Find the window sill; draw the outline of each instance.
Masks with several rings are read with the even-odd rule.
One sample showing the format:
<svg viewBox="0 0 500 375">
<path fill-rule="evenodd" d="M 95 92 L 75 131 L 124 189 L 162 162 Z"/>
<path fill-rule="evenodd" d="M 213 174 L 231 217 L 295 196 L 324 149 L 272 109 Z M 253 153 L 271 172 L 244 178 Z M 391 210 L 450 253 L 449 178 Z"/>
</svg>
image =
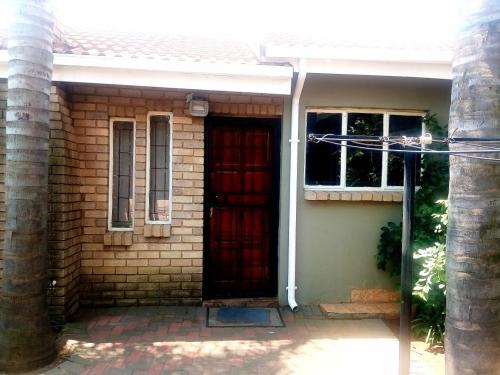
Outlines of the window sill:
<svg viewBox="0 0 500 375">
<path fill-rule="evenodd" d="M 131 246 L 133 243 L 133 231 L 108 231 L 104 236 L 104 246 Z"/>
<path fill-rule="evenodd" d="M 310 201 L 365 201 L 388 202 L 403 202 L 403 193 L 399 191 L 337 191 L 315 190 L 304 190 L 304 199 Z"/>
<path fill-rule="evenodd" d="M 145 224 L 144 229 L 144 237 L 148 237 L 163 238 L 170 237 L 171 233 L 171 225 L 169 224 Z"/>
</svg>

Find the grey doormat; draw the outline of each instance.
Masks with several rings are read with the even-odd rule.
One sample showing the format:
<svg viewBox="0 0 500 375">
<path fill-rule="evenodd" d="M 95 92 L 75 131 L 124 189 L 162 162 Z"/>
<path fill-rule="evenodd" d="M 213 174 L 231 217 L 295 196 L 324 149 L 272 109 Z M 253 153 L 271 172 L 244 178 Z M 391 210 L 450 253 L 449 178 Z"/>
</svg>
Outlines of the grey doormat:
<svg viewBox="0 0 500 375">
<path fill-rule="evenodd" d="M 276 308 L 261 308 L 239 307 L 219 307 L 217 308 L 208 308 L 207 313 L 207 326 L 210 327 L 284 327 L 284 323 L 278 309 Z"/>
</svg>

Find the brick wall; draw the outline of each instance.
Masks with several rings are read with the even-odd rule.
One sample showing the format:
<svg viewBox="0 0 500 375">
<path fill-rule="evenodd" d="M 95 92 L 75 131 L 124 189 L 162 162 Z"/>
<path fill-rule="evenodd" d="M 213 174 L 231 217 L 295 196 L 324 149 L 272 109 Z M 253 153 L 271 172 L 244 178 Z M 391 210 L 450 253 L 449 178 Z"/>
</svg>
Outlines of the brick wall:
<svg viewBox="0 0 500 375">
<path fill-rule="evenodd" d="M 49 252 L 50 261 L 49 280 L 56 283 L 47 292 L 52 321 L 61 325 L 80 305 L 109 306 L 169 304 L 193 304 L 201 302 L 203 241 L 203 201 L 204 119 L 187 115 L 185 99 L 187 92 L 162 90 L 86 85 L 59 85 L 52 88 L 50 103 Z M 109 148 L 109 118 L 116 116 L 136 119 L 135 218 L 133 232 L 108 232 L 107 227 Z M 146 169 L 146 118 L 148 111 L 165 111 L 173 113 L 173 197 L 172 224 L 168 226 L 145 225 Z M 283 101 L 281 97 L 253 95 L 198 93 L 209 101 L 211 115 L 274 117 L 282 115 Z M 0 87 L 0 276 L 2 267 L 3 232 L 5 216 L 3 174 L 5 158 L 5 140 L 6 82 L 2 81 Z"/>
<path fill-rule="evenodd" d="M 5 125 L 7 102 L 7 80 L 0 80 L 0 293 L 2 288 L 3 260 L 4 238 L 5 216 L 5 192 L 4 181 L 5 159 Z"/>
<path fill-rule="evenodd" d="M 81 246 L 81 224 L 80 163 L 78 151 L 78 137 L 70 115 L 69 104 L 64 90 L 60 87 L 52 86 L 50 101 L 49 183 L 49 272 L 48 276 L 51 286 L 48 291 L 49 312 L 54 323 L 59 324 L 64 323 L 66 318 L 78 309 L 79 281 Z"/>
<path fill-rule="evenodd" d="M 49 290 L 49 304 L 52 320 L 59 325 L 78 308 L 79 302 L 84 305 L 192 304 L 200 302 L 202 276 L 203 170 L 204 152 L 203 147 L 204 119 L 186 115 L 185 92 L 161 90 L 82 86 L 67 87 L 68 96 L 63 88 L 53 86 L 50 105 L 49 250 L 50 264 L 49 279 L 56 282 Z M 136 120 L 135 226 L 130 238 L 123 232 L 107 232 L 109 142 L 109 120 L 111 116 L 130 117 Z M 171 226 L 149 226 L 144 223 L 146 163 L 146 117 L 148 111 L 173 111 L 173 217 Z M 282 98 L 253 95 L 231 95 L 202 93 L 210 102 L 211 114 L 239 116 L 280 116 L 282 112 Z M 0 83 L 0 277 L 2 267 L 3 231 L 5 215 L 3 179 L 3 167 L 5 160 L 5 137 L 6 81 Z"/>
<path fill-rule="evenodd" d="M 77 137 L 79 164 L 81 204 L 81 237 L 80 304 L 85 305 L 102 306 L 156 304 L 195 304 L 201 302 L 203 242 L 203 205 L 204 119 L 188 116 L 186 109 L 185 97 L 188 92 L 118 87 L 75 85 L 67 88 L 75 133 Z M 164 111 L 173 112 L 173 188 L 172 224 L 167 227 L 145 225 L 146 171 L 146 118 L 148 111 Z M 108 232 L 107 227 L 109 148 L 109 117 L 131 117 L 136 120 L 136 144 L 134 229 L 132 233 L 122 232 Z M 274 117 L 282 114 L 282 98 L 256 95 L 231 95 L 200 93 L 210 101 L 211 113 L 221 115 Z"/>
<path fill-rule="evenodd" d="M 50 105 L 49 182 L 49 270 L 48 277 L 50 282 L 55 281 L 55 285 L 48 290 L 48 301 L 51 318 L 55 324 L 60 324 L 78 308 L 78 275 L 80 267 L 79 254 L 81 247 L 79 237 L 79 233 L 81 225 L 79 221 L 80 206 L 78 172 L 74 169 L 79 167 L 74 132 L 64 91 L 56 87 L 52 87 Z M 0 81 L 0 289 L 3 267 L 2 254 L 4 247 L 5 204 L 4 172 L 5 162 L 5 124 L 7 96 L 7 81 Z"/>
</svg>

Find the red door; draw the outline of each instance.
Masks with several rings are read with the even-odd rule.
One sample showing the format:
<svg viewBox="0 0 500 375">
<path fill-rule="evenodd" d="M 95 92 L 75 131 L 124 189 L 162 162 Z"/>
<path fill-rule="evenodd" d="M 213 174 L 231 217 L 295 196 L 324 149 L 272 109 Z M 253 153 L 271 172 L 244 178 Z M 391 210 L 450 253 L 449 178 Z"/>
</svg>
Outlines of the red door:
<svg viewBox="0 0 500 375">
<path fill-rule="evenodd" d="M 205 215 L 204 298 L 234 298 L 268 296 L 275 296 L 277 291 L 277 241 L 279 174 L 279 119 L 223 118 L 211 117 L 207 122 L 205 173 Z"/>
</svg>

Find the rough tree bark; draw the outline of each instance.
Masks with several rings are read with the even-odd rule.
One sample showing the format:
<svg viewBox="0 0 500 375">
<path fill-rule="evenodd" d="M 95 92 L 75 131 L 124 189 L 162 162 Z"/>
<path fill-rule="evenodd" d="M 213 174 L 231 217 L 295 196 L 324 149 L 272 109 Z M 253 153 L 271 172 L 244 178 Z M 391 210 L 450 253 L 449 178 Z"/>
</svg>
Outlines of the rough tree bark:
<svg viewBox="0 0 500 375">
<path fill-rule="evenodd" d="M 450 157 L 449 221 L 447 247 L 447 308 L 445 348 L 446 352 L 446 374 L 500 374 L 500 162 Z M 467 7 L 459 33 L 456 52 L 453 63 L 453 82 L 449 129 L 454 136 L 481 137 L 500 137 L 500 0 L 480 0 L 467 2 Z M 453 150 L 467 149 L 472 147 L 454 145 Z M 483 155 L 500 158 L 500 153 Z"/>
<path fill-rule="evenodd" d="M 0 302 L 0 371 L 23 371 L 41 366 L 51 361 L 55 355 L 54 336 L 49 324 L 46 302 L 46 276 L 48 260 L 47 246 L 48 174 L 49 104 L 53 60 L 52 47 L 53 19 L 46 0 L 20 0 L 11 2 L 12 18 L 9 26 L 8 45 L 8 91 L 6 125 L 6 163 L 5 178 L 6 200 L 6 216 L 4 264 Z"/>
</svg>

